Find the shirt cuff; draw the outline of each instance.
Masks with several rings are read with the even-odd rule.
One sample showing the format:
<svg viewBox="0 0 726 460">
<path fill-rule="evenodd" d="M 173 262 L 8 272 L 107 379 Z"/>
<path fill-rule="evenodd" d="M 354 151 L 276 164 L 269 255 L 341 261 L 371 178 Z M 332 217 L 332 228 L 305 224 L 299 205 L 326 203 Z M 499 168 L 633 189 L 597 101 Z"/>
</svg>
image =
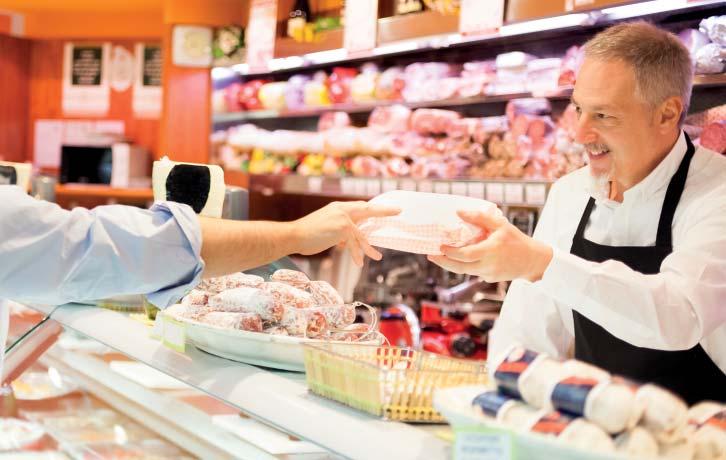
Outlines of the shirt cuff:
<svg viewBox="0 0 726 460">
<path fill-rule="evenodd" d="M 149 211 L 164 213 L 173 217 L 189 243 L 190 256 L 196 260 L 196 264 L 187 277 L 183 279 L 177 284 L 146 295 L 148 301 L 158 308 L 163 309 L 177 302 L 200 282 L 205 264 L 201 257 L 202 238 L 201 229 L 198 217 L 190 207 L 186 205 L 172 202 L 156 202 Z"/>
<path fill-rule="evenodd" d="M 572 306 L 576 306 L 582 303 L 590 281 L 593 263 L 553 247 L 553 256 L 541 279 L 533 283 L 537 288 L 556 301 Z"/>
</svg>

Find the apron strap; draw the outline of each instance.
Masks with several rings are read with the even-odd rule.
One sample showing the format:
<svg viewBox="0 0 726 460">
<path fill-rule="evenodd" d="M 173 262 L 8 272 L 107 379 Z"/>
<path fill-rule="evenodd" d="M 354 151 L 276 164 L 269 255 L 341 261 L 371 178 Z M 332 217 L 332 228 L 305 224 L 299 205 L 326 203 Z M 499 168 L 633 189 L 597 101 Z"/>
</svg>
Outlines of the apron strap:
<svg viewBox="0 0 726 460">
<path fill-rule="evenodd" d="M 574 240 L 580 238 L 580 239 L 584 238 L 584 231 L 586 226 L 589 221 L 591 214 L 595 204 L 595 199 L 591 196 L 583 213 L 574 236 Z"/>
<path fill-rule="evenodd" d="M 687 151 L 677 170 L 669 184 L 666 193 L 659 220 L 656 242 L 656 246 L 668 247 L 672 247 L 672 224 L 676 209 L 678 205 L 686 183 L 690 162 L 694 155 L 695 149 L 688 135 L 684 133 L 687 144 Z"/>
</svg>

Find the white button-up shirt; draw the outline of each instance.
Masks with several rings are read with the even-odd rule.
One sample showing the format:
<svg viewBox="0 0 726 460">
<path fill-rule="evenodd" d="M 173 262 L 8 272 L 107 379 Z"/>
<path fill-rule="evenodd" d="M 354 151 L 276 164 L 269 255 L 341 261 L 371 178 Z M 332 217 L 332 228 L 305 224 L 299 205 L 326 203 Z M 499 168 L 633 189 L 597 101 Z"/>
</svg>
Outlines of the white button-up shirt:
<svg viewBox="0 0 726 460">
<path fill-rule="evenodd" d="M 16 186 L 0 185 L 0 371 L 8 325 L 7 299 L 50 305 L 96 300 L 126 294 L 146 294 L 150 302 L 163 308 L 180 298 L 200 280 L 204 265 L 200 257 L 202 243 L 199 223 L 191 207 L 175 203 L 157 203 L 149 210 L 123 206 L 103 206 L 90 210 L 79 208 L 67 212 L 54 204 L 33 199 Z"/>
<path fill-rule="evenodd" d="M 533 237 L 553 246 L 553 258 L 540 281 L 534 283 L 518 280 L 513 282 L 503 305 L 500 317 L 491 333 L 489 351 L 492 367 L 497 364 L 506 348 L 515 343 L 562 358 L 567 356 L 574 340 L 573 309 L 604 328 L 613 335 L 635 346 L 664 350 L 684 350 L 700 344 L 720 369 L 726 373 L 726 157 L 698 147 L 691 162 L 684 191 L 675 214 L 672 229 L 673 251 L 662 263 L 659 273 L 650 275 L 641 274 L 618 261 L 592 262 L 570 254 L 573 237 L 591 195 L 589 169 L 585 167 L 562 178 L 553 185 Z M 658 222 L 667 187 L 687 150 L 685 136 L 682 132 L 671 152 L 645 179 L 624 193 L 623 203 L 598 198 L 584 233 L 586 239 L 598 244 L 612 246 L 651 246 L 655 244 Z"/>
</svg>

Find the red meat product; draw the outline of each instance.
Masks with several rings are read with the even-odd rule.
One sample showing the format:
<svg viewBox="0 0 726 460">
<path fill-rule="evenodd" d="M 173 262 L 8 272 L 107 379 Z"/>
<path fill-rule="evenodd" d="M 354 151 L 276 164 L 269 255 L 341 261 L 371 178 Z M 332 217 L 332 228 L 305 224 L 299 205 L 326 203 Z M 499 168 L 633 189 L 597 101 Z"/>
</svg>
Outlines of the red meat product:
<svg viewBox="0 0 726 460">
<path fill-rule="evenodd" d="M 706 148 L 722 154 L 726 154 L 726 120 L 723 120 L 708 124 L 704 127 L 700 137 L 700 145 Z"/>
<path fill-rule="evenodd" d="M 326 82 L 330 99 L 332 103 L 347 103 L 351 102 L 351 97 L 350 90 L 352 81 L 358 73 L 357 69 L 341 67 L 335 67 Z"/>
<path fill-rule="evenodd" d="M 334 111 L 332 112 L 327 112 L 321 115 L 318 122 L 318 131 L 325 131 L 334 128 L 342 128 L 351 126 L 351 121 L 348 113 L 339 111 Z"/>
<path fill-rule="evenodd" d="M 386 159 L 383 163 L 383 172 L 384 176 L 389 177 L 407 177 L 410 173 L 410 166 L 403 158 L 399 157 L 393 157 Z"/>
<path fill-rule="evenodd" d="M 562 61 L 558 83 L 559 86 L 572 86 L 575 84 L 576 76 L 583 59 L 583 53 L 581 48 L 577 46 L 572 46 L 567 51 Z"/>
<path fill-rule="evenodd" d="M 411 119 L 411 127 L 416 131 L 423 134 L 441 134 L 445 133 L 452 122 L 461 118 L 460 114 L 454 111 L 435 109 L 418 109 L 413 112 Z"/>
<path fill-rule="evenodd" d="M 376 99 L 385 100 L 402 100 L 402 92 L 404 89 L 406 84 L 404 70 L 400 67 L 392 67 L 382 72 L 378 79 L 376 86 L 375 95 Z"/>
<path fill-rule="evenodd" d="M 356 156 L 351 162 L 350 168 L 353 175 L 361 177 L 378 177 L 381 173 L 383 166 L 379 160 L 370 156 Z"/>
<path fill-rule="evenodd" d="M 416 154 L 423 141 L 423 137 L 414 132 L 410 132 L 398 133 L 391 136 L 389 146 L 389 153 L 396 156 L 403 157 L 412 157 Z"/>
<path fill-rule="evenodd" d="M 239 100 L 241 105 L 248 110 L 259 110 L 263 109 L 262 103 L 260 101 L 258 96 L 260 88 L 270 81 L 262 80 L 252 80 L 244 84 L 239 94 Z"/>
<path fill-rule="evenodd" d="M 242 110 L 242 106 L 240 103 L 240 93 L 242 89 L 243 85 L 240 83 L 236 82 L 231 84 L 224 89 L 224 96 L 226 108 L 227 111 L 232 112 L 238 111 Z"/>
<path fill-rule="evenodd" d="M 311 294 L 307 292 L 284 283 L 271 281 L 266 283 L 262 286 L 262 290 L 268 293 L 272 296 L 275 305 L 280 305 L 284 307 L 305 308 L 309 308 L 313 306 L 313 299 Z"/>
<path fill-rule="evenodd" d="M 369 118 L 368 123 L 368 127 L 377 131 L 387 133 L 406 132 L 409 128 L 409 123 L 411 116 L 411 110 L 403 105 L 397 104 L 390 106 L 378 107 L 374 109 Z"/>
<path fill-rule="evenodd" d="M 319 311 L 306 311 L 307 326 L 306 327 L 306 337 L 311 338 L 317 338 L 328 334 L 329 327 L 328 322 L 324 314 Z"/>
</svg>

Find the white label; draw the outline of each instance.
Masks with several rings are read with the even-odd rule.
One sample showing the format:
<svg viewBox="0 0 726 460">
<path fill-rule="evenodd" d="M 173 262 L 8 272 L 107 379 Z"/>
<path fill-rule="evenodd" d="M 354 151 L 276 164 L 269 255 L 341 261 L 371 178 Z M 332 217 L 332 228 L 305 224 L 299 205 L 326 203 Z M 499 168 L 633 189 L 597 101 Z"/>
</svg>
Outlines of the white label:
<svg viewBox="0 0 726 460">
<path fill-rule="evenodd" d="M 423 180 L 418 182 L 418 191 L 430 193 L 433 192 L 433 184 L 431 181 L 427 180 Z"/>
<path fill-rule="evenodd" d="M 485 184 L 480 182 L 470 182 L 467 187 L 468 191 L 468 196 L 481 199 L 485 199 Z"/>
<path fill-rule="evenodd" d="M 377 39 L 378 0 L 356 0 L 345 2 L 344 48 L 351 54 L 367 51 L 375 48 Z"/>
<path fill-rule="evenodd" d="M 500 204 L 504 202 L 504 185 L 500 183 L 491 183 L 486 185 L 486 199 L 494 203 Z"/>
<path fill-rule="evenodd" d="M 384 179 L 383 182 L 383 186 L 382 188 L 383 192 L 388 192 L 397 190 L 397 181 L 393 179 Z"/>
<path fill-rule="evenodd" d="M 490 33 L 502 26 L 504 18 L 504 0 L 461 0 L 461 9 L 459 25 L 459 29 L 460 33 L 465 35 L 474 34 Z"/>
<path fill-rule="evenodd" d="M 355 190 L 356 180 L 349 178 L 341 178 L 340 183 L 341 193 L 346 196 L 355 195 Z"/>
<path fill-rule="evenodd" d="M 308 192 L 311 193 L 321 193 L 322 191 L 323 182 L 323 178 L 319 177 L 310 177 L 309 176 L 307 186 L 308 184 Z"/>
<path fill-rule="evenodd" d="M 526 203 L 533 205 L 543 205 L 546 200 L 546 186 L 543 184 L 528 184 L 525 189 L 526 195 Z"/>
<path fill-rule="evenodd" d="M 435 182 L 434 185 L 434 192 L 440 194 L 449 194 L 450 192 L 450 184 L 447 182 Z"/>
<path fill-rule="evenodd" d="M 164 335 L 164 322 L 161 315 L 157 315 L 157 316 L 154 322 L 153 327 L 150 333 L 150 337 L 157 340 L 161 340 Z"/>
<path fill-rule="evenodd" d="M 401 181 L 400 186 L 401 190 L 408 191 L 417 191 L 417 185 L 416 181 L 410 179 L 406 179 Z"/>
<path fill-rule="evenodd" d="M 186 339 L 186 331 L 185 324 L 171 318 L 165 315 L 162 315 L 164 323 L 162 344 L 176 351 L 184 352 Z"/>
<path fill-rule="evenodd" d="M 522 184 L 508 183 L 505 186 L 505 199 L 506 203 L 511 204 L 520 204 L 524 203 L 524 188 Z"/>
<path fill-rule="evenodd" d="M 451 184 L 451 193 L 455 195 L 461 195 L 466 196 L 467 194 L 467 183 L 463 182 L 454 182 L 452 183 Z"/>
<path fill-rule="evenodd" d="M 269 61 L 273 58 L 274 50 L 277 20 L 277 0 L 252 0 L 250 7 L 249 20 L 246 31 L 247 63 L 251 70 L 267 70 Z"/>
<path fill-rule="evenodd" d="M 366 196 L 378 196 L 381 192 L 381 184 L 380 180 L 376 179 L 368 179 L 366 182 Z"/>
<path fill-rule="evenodd" d="M 354 194 L 358 196 L 366 196 L 366 181 L 362 179 L 355 179 L 354 188 Z"/>
<path fill-rule="evenodd" d="M 455 440 L 453 456 L 455 460 L 510 460 L 512 457 L 512 447 L 511 436 L 506 433 L 482 431 L 457 431 Z"/>
</svg>

